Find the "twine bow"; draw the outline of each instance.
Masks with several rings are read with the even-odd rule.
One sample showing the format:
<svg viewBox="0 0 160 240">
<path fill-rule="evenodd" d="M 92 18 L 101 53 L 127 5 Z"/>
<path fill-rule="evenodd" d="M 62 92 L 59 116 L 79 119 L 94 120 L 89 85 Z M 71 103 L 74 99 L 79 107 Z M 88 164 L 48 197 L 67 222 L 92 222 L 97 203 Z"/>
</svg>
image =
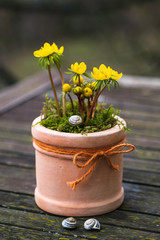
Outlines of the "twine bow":
<svg viewBox="0 0 160 240">
<path fill-rule="evenodd" d="M 63 154 L 70 154 L 74 155 L 73 162 L 75 166 L 79 168 L 83 168 L 87 167 L 90 163 L 92 163 L 91 167 L 89 169 L 83 176 L 76 180 L 71 182 L 67 182 L 67 185 L 71 186 L 72 189 L 75 190 L 77 184 L 78 184 L 93 171 L 103 156 L 105 156 L 109 163 L 111 167 L 115 170 L 119 170 L 119 169 L 118 165 L 113 164 L 113 163 L 110 156 L 115 154 L 126 153 L 133 151 L 135 148 L 135 146 L 131 144 L 123 143 L 121 143 L 125 141 L 125 138 L 119 143 L 118 144 L 108 148 L 99 149 L 90 151 L 89 149 L 80 151 L 77 149 L 72 149 L 58 148 L 58 147 L 47 144 L 44 143 L 34 138 L 33 139 L 34 143 L 39 147 L 47 151 Z M 78 164 L 77 160 L 78 156 L 90 156 L 90 158 L 83 164 L 82 165 Z M 130 147 L 130 149 L 126 150 L 117 150 L 118 148 L 122 148 L 125 147 Z"/>
<path fill-rule="evenodd" d="M 135 148 L 135 146 L 131 144 L 123 143 L 119 144 L 118 144 L 106 150 L 101 150 L 94 153 L 83 151 L 81 151 L 75 154 L 73 159 L 73 163 L 74 163 L 76 167 L 83 168 L 87 167 L 90 163 L 94 161 L 94 162 L 87 172 L 81 177 L 80 178 L 76 180 L 71 182 L 67 182 L 68 185 L 71 186 L 72 189 L 75 190 L 77 184 L 78 184 L 93 171 L 101 159 L 100 157 L 101 157 L 105 156 L 109 163 L 111 167 L 115 170 L 119 170 L 119 166 L 112 163 L 110 156 L 115 154 L 126 153 L 133 151 Z M 77 163 L 77 157 L 81 155 L 82 156 L 90 156 L 89 160 L 83 164 L 81 165 Z M 121 147 L 131 147 L 130 149 L 126 150 L 116 150 Z"/>
</svg>

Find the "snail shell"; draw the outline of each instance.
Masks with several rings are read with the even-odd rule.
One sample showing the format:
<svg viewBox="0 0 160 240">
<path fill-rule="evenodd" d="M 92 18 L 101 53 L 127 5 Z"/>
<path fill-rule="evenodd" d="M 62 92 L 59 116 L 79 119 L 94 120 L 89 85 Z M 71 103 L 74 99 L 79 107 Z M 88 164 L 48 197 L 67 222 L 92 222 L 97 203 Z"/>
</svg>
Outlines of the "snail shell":
<svg viewBox="0 0 160 240">
<path fill-rule="evenodd" d="M 82 122 L 82 118 L 78 115 L 72 115 L 69 119 L 69 124 L 73 126 L 79 126 Z"/>
<path fill-rule="evenodd" d="M 74 218 L 72 217 L 71 217 L 64 219 L 62 222 L 62 226 L 65 228 L 69 229 L 73 229 L 77 227 L 77 224 Z"/>
<path fill-rule="evenodd" d="M 87 230 L 95 229 L 98 230 L 100 229 L 100 222 L 97 220 L 93 218 L 86 220 L 84 224 L 84 228 Z"/>
</svg>

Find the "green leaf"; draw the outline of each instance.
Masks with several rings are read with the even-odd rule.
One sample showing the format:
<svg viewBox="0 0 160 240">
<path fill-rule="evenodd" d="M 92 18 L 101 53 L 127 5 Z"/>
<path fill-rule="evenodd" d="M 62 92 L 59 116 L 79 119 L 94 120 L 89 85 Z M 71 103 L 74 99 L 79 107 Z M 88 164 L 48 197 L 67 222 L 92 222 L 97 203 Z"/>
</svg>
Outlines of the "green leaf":
<svg viewBox="0 0 160 240">
<path fill-rule="evenodd" d="M 106 86 L 108 90 L 109 92 L 110 90 L 110 88 L 108 84 L 106 84 Z"/>
<path fill-rule="evenodd" d="M 50 58 L 50 62 L 54 65 L 55 63 L 53 59 L 54 58 Z"/>
<path fill-rule="evenodd" d="M 76 74 L 74 74 L 69 81 L 70 83 L 72 81 Z"/>
<path fill-rule="evenodd" d="M 102 81 L 100 85 L 100 90 L 102 90 L 103 86 L 103 82 L 105 81 Z"/>
<path fill-rule="evenodd" d="M 67 74 L 73 74 L 73 72 L 64 72 Z"/>
<path fill-rule="evenodd" d="M 120 88 L 119 82 L 117 81 L 116 80 L 117 87 Z"/>
<path fill-rule="evenodd" d="M 92 78 L 89 74 L 85 73 L 83 73 L 83 75 L 91 79 L 92 79 Z"/>
</svg>

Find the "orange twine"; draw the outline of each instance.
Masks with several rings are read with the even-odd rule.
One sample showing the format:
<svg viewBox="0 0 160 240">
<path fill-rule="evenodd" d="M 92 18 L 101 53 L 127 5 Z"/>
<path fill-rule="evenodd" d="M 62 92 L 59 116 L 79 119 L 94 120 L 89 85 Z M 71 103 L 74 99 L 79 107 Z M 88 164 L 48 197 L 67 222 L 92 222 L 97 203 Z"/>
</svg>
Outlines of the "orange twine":
<svg viewBox="0 0 160 240">
<path fill-rule="evenodd" d="M 93 162 L 92 166 L 89 169 L 82 177 L 76 180 L 71 182 L 67 182 L 67 185 L 70 185 L 73 190 L 75 190 L 77 184 L 79 183 L 93 171 L 99 162 L 101 158 L 99 157 L 105 156 L 109 163 L 111 167 L 115 170 L 119 170 L 119 166 L 112 163 L 110 156 L 115 154 L 126 153 L 133 151 L 135 148 L 135 146 L 131 144 L 123 143 L 121 143 L 125 141 L 125 138 L 119 143 L 113 146 L 104 148 L 98 148 L 93 150 L 89 149 L 82 149 L 81 151 L 78 149 L 69 149 L 59 148 L 59 147 L 47 144 L 44 143 L 34 138 L 33 139 L 34 143 L 39 147 L 47 151 L 63 154 L 74 155 L 73 162 L 76 167 L 82 168 L 86 167 L 92 162 Z M 77 163 L 77 157 L 81 155 L 82 156 L 90 156 L 90 158 L 85 163 L 81 165 Z M 123 147 L 130 147 L 130 149 L 126 150 L 116 150 L 119 148 Z"/>
</svg>

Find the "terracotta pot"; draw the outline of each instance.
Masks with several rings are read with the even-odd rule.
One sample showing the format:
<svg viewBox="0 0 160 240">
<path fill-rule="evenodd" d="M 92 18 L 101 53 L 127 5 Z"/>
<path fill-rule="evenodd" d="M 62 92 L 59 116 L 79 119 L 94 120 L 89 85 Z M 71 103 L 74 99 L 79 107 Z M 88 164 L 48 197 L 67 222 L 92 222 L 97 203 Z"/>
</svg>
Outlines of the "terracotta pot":
<svg viewBox="0 0 160 240">
<path fill-rule="evenodd" d="M 94 170 L 76 186 L 76 190 L 74 192 L 71 187 L 66 184 L 68 181 L 72 181 L 77 179 L 84 175 L 89 168 L 89 166 L 82 169 L 76 167 L 73 163 L 73 155 L 69 155 L 51 152 L 44 150 L 33 143 L 35 149 L 36 159 L 36 178 L 37 186 L 35 190 L 35 201 L 40 208 L 50 213 L 66 216 L 87 216 L 103 214 L 111 211 L 117 208 L 122 204 L 124 197 L 124 191 L 122 185 L 122 180 L 123 158 L 122 153 L 113 155 L 111 157 L 112 163 L 119 165 L 119 171 L 112 169 L 108 162 L 106 157 L 102 158 Z M 112 128 L 104 131 L 93 133 L 89 133 L 87 136 L 85 135 L 70 133 L 64 133 L 47 129 L 39 124 L 35 125 L 36 123 L 40 121 L 40 116 L 33 121 L 32 134 L 34 138 L 44 143 L 63 148 L 77 148 L 82 149 L 89 148 L 93 149 L 98 147 L 115 145 L 125 138 L 125 131 L 118 126 Z M 84 157 L 79 157 L 78 161 L 84 161 Z M 125 120 L 121 119 L 120 120 L 126 125 Z"/>
</svg>

